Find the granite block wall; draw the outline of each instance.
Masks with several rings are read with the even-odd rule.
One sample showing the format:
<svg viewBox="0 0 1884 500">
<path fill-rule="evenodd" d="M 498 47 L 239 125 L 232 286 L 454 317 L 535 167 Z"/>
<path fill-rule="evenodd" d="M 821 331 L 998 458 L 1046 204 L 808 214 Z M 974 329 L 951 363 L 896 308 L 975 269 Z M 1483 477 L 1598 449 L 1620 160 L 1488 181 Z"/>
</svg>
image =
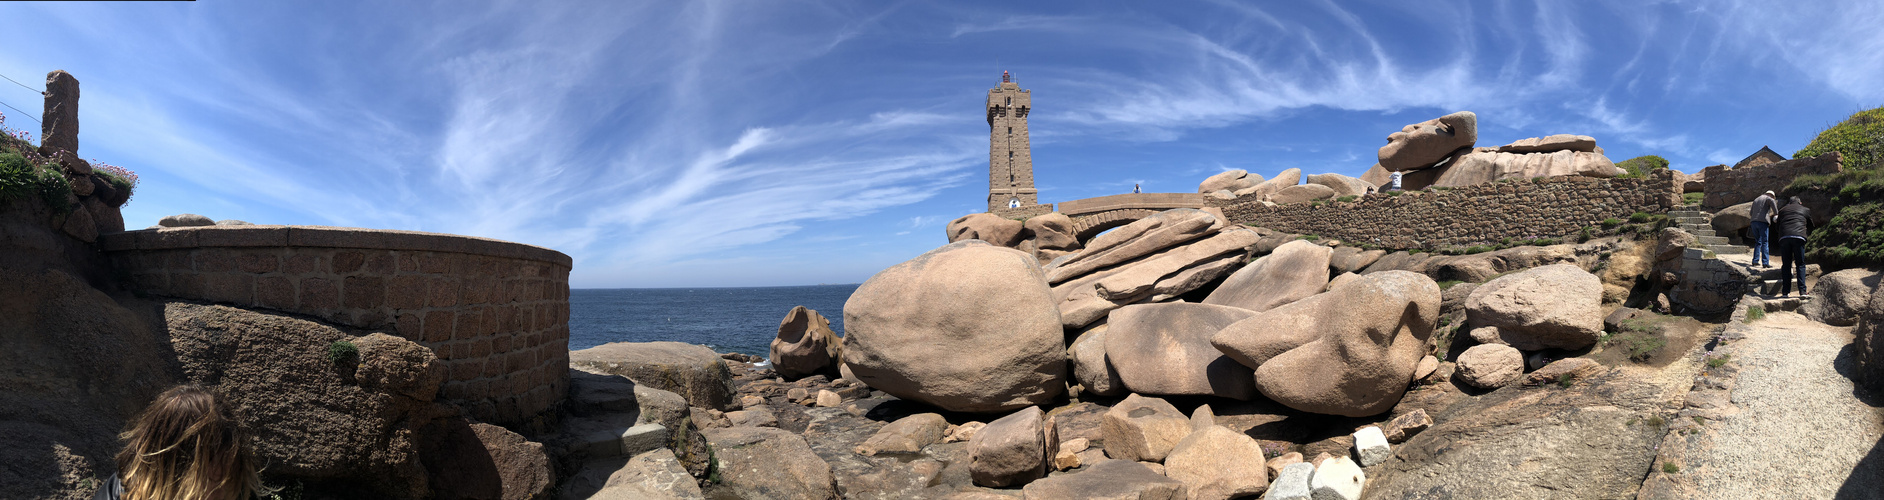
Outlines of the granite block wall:
<svg viewBox="0 0 1884 500">
<path fill-rule="evenodd" d="M 463 236 L 397 231 L 301 226 L 214 226 L 208 227 L 150 229 L 104 235 L 99 242 L 115 269 L 140 293 L 312 316 L 340 325 L 397 334 L 433 349 L 448 373 L 439 398 L 458 405 L 482 422 L 519 423 L 548 411 L 564 398 L 568 383 L 568 277 L 572 259 L 560 252 L 521 244 Z"/>
<path fill-rule="evenodd" d="M 1490 183 L 1446 189 L 1370 194 L 1353 200 L 1266 206 L 1252 199 L 1223 200 L 1209 199 L 1211 205 L 1220 207 L 1231 222 L 1300 234 L 1313 234 L 1358 245 L 1365 244 L 1394 249 L 1438 249 L 1496 243 L 1504 239 L 1566 238 L 1578 234 L 1583 227 L 1597 227 L 1607 218 L 1627 219 L 1635 212 L 1662 214 L 1680 205 L 1680 187 L 1669 170 L 1641 179 L 1605 179 L 1576 176 L 1553 177 Z"/>
</svg>

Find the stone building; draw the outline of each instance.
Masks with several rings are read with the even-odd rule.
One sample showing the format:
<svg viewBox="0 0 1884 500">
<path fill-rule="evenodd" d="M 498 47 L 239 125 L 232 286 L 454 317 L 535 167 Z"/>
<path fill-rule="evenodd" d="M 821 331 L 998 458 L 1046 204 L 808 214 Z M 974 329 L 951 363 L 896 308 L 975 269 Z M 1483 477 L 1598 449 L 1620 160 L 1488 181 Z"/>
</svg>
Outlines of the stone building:
<svg viewBox="0 0 1884 500">
<path fill-rule="evenodd" d="M 1008 73 L 1004 72 L 1000 86 L 989 90 L 986 105 L 986 115 L 990 128 L 990 178 L 988 202 L 989 212 L 1007 216 L 1035 215 L 1052 211 L 1051 207 L 1038 204 L 1038 191 L 1034 186 L 1027 118 L 1031 107 L 1029 90 L 1019 88 Z"/>
</svg>

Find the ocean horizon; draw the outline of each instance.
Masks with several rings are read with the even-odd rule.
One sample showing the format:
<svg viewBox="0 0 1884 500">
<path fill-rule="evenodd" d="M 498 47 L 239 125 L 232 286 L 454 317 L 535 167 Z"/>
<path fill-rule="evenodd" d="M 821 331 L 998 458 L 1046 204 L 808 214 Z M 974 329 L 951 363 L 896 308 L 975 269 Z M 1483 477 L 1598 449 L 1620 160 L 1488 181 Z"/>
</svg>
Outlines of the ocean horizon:
<svg viewBox="0 0 1884 500">
<path fill-rule="evenodd" d="M 862 284 L 825 284 L 819 285 L 751 287 L 598 288 L 570 289 L 569 348 L 573 351 L 613 342 L 674 341 L 702 345 L 722 353 L 733 352 L 768 357 L 770 341 L 776 336 L 778 324 L 793 307 L 802 305 L 828 318 L 834 331 L 842 333 L 842 308 L 848 297 Z"/>
</svg>

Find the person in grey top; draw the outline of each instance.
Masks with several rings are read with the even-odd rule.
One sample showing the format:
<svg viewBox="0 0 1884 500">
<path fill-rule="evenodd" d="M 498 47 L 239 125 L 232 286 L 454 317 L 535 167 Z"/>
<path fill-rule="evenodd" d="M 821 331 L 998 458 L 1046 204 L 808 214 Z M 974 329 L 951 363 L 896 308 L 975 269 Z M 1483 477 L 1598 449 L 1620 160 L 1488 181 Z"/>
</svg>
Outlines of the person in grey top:
<svg viewBox="0 0 1884 500">
<path fill-rule="evenodd" d="M 1778 209 L 1774 192 L 1769 190 L 1755 199 L 1752 203 L 1750 210 L 1750 226 L 1748 232 L 1751 243 L 1753 254 L 1750 264 L 1757 264 L 1764 268 L 1770 268 L 1769 226 Z"/>
</svg>

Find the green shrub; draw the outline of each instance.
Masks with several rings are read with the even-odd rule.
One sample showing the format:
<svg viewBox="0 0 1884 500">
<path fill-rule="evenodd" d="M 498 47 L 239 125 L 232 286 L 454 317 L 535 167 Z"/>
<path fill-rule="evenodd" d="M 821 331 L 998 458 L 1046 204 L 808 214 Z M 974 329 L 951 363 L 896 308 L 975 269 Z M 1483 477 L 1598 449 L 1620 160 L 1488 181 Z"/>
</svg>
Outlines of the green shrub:
<svg viewBox="0 0 1884 500">
<path fill-rule="evenodd" d="M 1635 212 L 1629 216 L 1628 221 L 1632 223 L 1644 223 L 1650 221 L 1654 217 L 1650 214 L 1643 212 Z"/>
<path fill-rule="evenodd" d="M 1574 378 L 1572 373 L 1562 373 L 1557 378 L 1556 382 L 1560 388 L 1568 388 L 1573 384 Z"/>
<path fill-rule="evenodd" d="M 1751 322 L 1760 320 L 1764 318 L 1766 312 L 1763 306 L 1749 307 L 1746 314 L 1746 321 Z"/>
<path fill-rule="evenodd" d="M 1656 155 L 1645 155 L 1632 158 L 1615 164 L 1626 171 L 1620 178 L 1643 178 L 1658 170 L 1668 169 L 1669 161 Z"/>
<path fill-rule="evenodd" d="M 1342 196 L 1336 199 L 1336 201 L 1341 202 L 1352 202 L 1359 198 L 1355 195 L 1345 195 L 1347 196 Z"/>
<path fill-rule="evenodd" d="M 330 343 L 327 348 L 327 354 L 331 362 L 336 365 L 343 365 L 357 362 L 359 353 L 356 345 L 346 340 L 339 340 Z"/>
<path fill-rule="evenodd" d="M 1730 354 L 1722 354 L 1718 356 L 1709 357 L 1706 364 L 1708 368 L 1718 368 L 1724 365 L 1730 360 L 1731 356 Z"/>
<path fill-rule="evenodd" d="M 1583 226 L 1578 233 L 1578 242 L 1586 242 L 1593 238 L 1592 226 Z"/>
<path fill-rule="evenodd" d="M 50 206 L 61 213 L 68 212 L 71 208 L 67 203 L 68 196 L 71 192 L 70 184 L 55 165 L 36 165 L 17 153 L 0 153 L 0 201 L 10 200 L 27 196 L 38 196 Z"/>
<path fill-rule="evenodd" d="M 1698 205 L 1703 201 L 1705 193 L 1701 192 L 1694 192 L 1692 193 L 1685 193 L 1681 196 L 1685 205 Z"/>
<path fill-rule="evenodd" d="M 1845 167 L 1875 165 L 1884 160 L 1884 106 L 1855 113 L 1839 124 L 1829 127 L 1822 131 L 1806 146 L 1793 154 L 1794 159 L 1817 156 L 1834 151 L 1841 152 Z"/>
<path fill-rule="evenodd" d="M 1607 218 L 1601 221 L 1601 225 L 1606 229 L 1611 229 L 1622 224 L 1624 222 L 1620 219 L 1614 218 Z"/>
<path fill-rule="evenodd" d="M 1462 252 L 1464 254 L 1475 254 L 1487 252 L 1495 250 L 1493 247 L 1485 245 L 1476 245 L 1465 248 Z"/>
<path fill-rule="evenodd" d="M 1662 469 L 1664 473 L 1672 474 L 1679 473 L 1680 467 L 1676 463 L 1670 462 L 1664 462 Z"/>
<path fill-rule="evenodd" d="M 1401 191 L 1388 191 L 1386 192 L 1389 196 L 1396 197 L 1401 195 L 1404 193 Z"/>
<path fill-rule="evenodd" d="M 1318 234 L 1305 234 L 1298 237 L 1298 239 L 1310 241 L 1315 241 L 1321 238 Z"/>
</svg>

